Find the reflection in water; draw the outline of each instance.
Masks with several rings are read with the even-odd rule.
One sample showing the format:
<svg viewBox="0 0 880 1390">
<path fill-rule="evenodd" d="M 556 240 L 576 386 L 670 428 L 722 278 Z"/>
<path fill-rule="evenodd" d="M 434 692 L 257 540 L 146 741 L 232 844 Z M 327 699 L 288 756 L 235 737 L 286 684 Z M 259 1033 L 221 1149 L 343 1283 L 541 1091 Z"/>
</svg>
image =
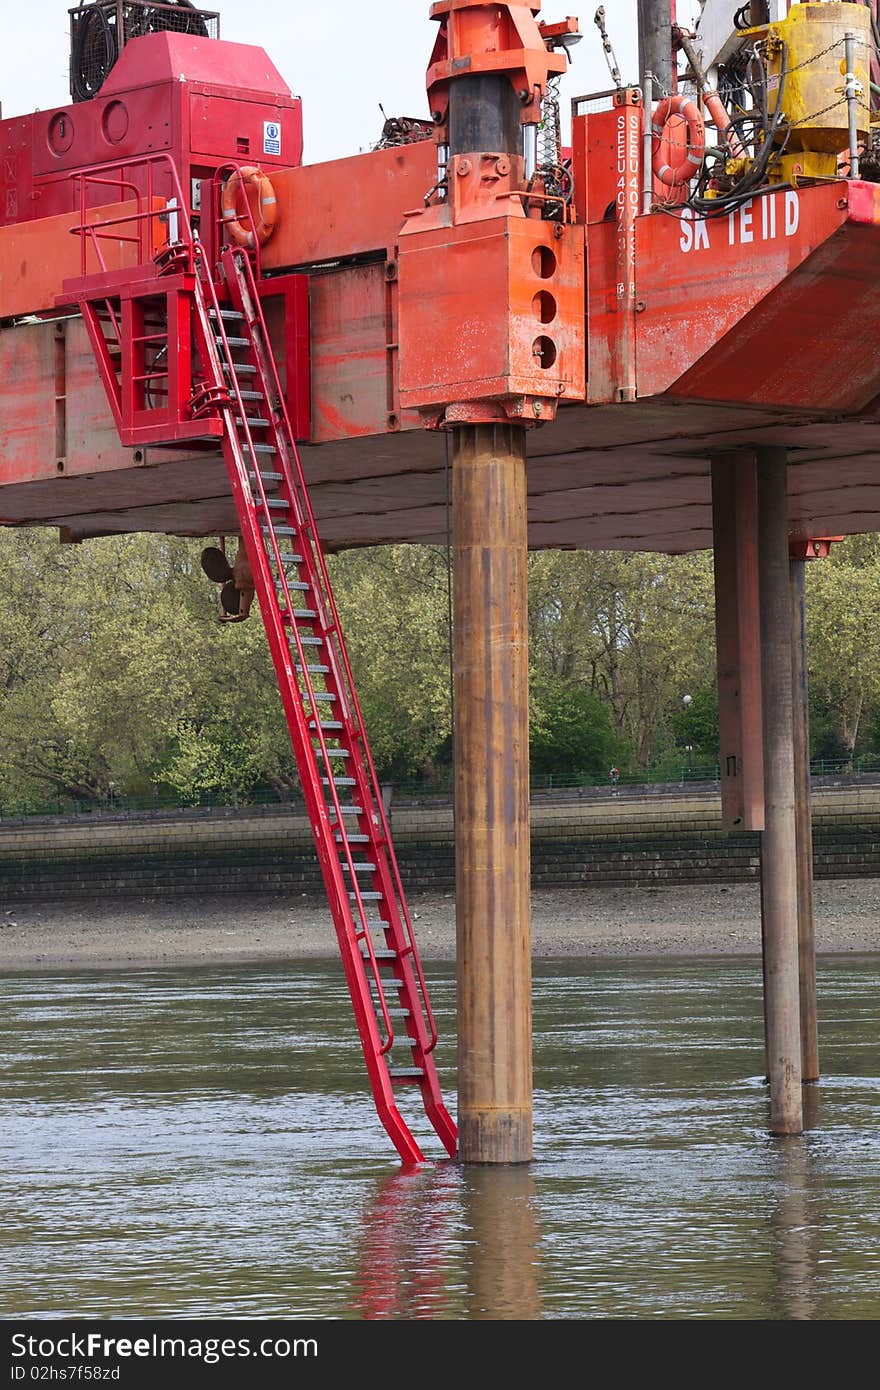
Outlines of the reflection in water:
<svg viewBox="0 0 880 1390">
<path fill-rule="evenodd" d="M 805 1132 L 819 1127 L 821 1110 L 821 1090 L 819 1084 L 812 1082 L 804 1085 L 802 1089 L 803 1120 Z"/>
<path fill-rule="evenodd" d="M 766 1134 L 759 961 L 747 959 L 537 962 L 534 975 L 536 1161 L 520 1168 L 439 1166 L 398 1171 L 366 1089 L 340 966 L 325 960 L 275 966 L 0 975 L 4 1003 L 0 1089 L 0 1317 L 192 1317 L 428 1319 L 671 1318 L 877 1318 L 877 1213 L 880 1209 L 880 1039 L 876 1025 L 878 958 L 820 959 L 823 1081 L 804 1090 L 810 1127 L 802 1138 L 775 1141 Z M 442 1038 L 437 1061 L 448 1095 L 454 1093 L 454 973 L 434 965 L 430 980 Z"/>
<path fill-rule="evenodd" d="M 404 1168 L 379 1181 L 365 1206 L 362 1222 L 357 1275 L 354 1280 L 356 1312 L 366 1319 L 436 1319 L 450 1314 L 447 1278 L 452 1234 L 457 1225 L 458 1169 L 450 1162 L 442 1162 L 435 1167 L 416 1169 Z"/>
<path fill-rule="evenodd" d="M 817 1281 L 819 1260 L 818 1233 L 821 1224 L 820 1197 L 810 1156 L 809 1142 L 805 1135 L 778 1137 L 774 1144 L 779 1198 L 770 1220 L 777 1245 L 774 1252 L 775 1298 L 778 1304 L 777 1316 L 788 1319 L 809 1320 L 820 1317 Z"/>
<path fill-rule="evenodd" d="M 465 1168 L 448 1161 L 421 1170 L 401 1169 L 376 1184 L 363 1210 L 352 1311 L 367 1319 L 423 1319 L 456 1318 L 503 1320 L 537 1320 L 542 1316 L 538 1284 L 538 1226 L 535 1210 L 535 1183 L 529 1167 L 480 1166 Z"/>
<path fill-rule="evenodd" d="M 468 1264 L 469 1318 L 482 1320 L 491 1319 L 537 1320 L 542 1316 L 538 1282 L 538 1227 L 535 1211 L 535 1184 L 529 1165 L 519 1165 L 509 1168 L 490 1166 L 471 1167 L 466 1170 L 463 1185 L 465 1225 L 469 1233 Z"/>
</svg>

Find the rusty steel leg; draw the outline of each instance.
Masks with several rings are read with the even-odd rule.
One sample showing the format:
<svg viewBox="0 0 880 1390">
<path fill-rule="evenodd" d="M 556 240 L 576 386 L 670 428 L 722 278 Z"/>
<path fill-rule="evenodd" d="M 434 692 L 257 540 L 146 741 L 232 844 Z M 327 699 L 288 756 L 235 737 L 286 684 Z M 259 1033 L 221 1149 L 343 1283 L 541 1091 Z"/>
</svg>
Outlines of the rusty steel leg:
<svg viewBox="0 0 880 1390">
<path fill-rule="evenodd" d="M 459 1154 L 464 1163 L 519 1163 L 532 1158 L 532 1085 L 526 510 L 525 433 L 521 426 L 479 424 L 454 430 L 452 480 L 454 579 L 456 886 L 458 997 L 458 1089 Z"/>
<path fill-rule="evenodd" d="M 763 927 L 767 1045 L 770 1087 L 770 1130 L 778 1135 L 803 1132 L 798 954 L 798 936 L 790 590 L 788 560 L 787 466 L 785 449 L 761 448 L 757 450 L 758 497 L 765 808 L 762 861 Z"/>
<path fill-rule="evenodd" d="M 754 454 L 724 454 L 711 459 L 715 591 L 717 679 L 718 684 L 722 823 L 725 829 L 755 831 L 763 828 L 763 770 L 757 542 L 758 528 L 756 467 Z"/>
<path fill-rule="evenodd" d="M 805 563 L 803 559 L 790 559 L 790 574 L 792 627 L 792 660 L 797 857 L 797 881 L 802 1077 L 803 1082 L 816 1082 L 820 1076 L 818 1038 L 813 889 L 813 864 L 807 664 L 805 581 Z"/>
</svg>

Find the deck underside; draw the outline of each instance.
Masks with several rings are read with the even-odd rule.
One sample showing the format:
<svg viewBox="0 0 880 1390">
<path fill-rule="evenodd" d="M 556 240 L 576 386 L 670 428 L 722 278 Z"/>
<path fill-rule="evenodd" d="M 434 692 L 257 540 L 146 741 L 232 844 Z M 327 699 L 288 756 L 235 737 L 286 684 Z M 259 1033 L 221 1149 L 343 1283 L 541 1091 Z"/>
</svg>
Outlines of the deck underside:
<svg viewBox="0 0 880 1390">
<path fill-rule="evenodd" d="M 880 530 L 880 439 L 875 418 L 805 420 L 802 414 L 657 399 L 626 405 L 565 409 L 557 422 L 529 434 L 529 540 L 533 547 L 691 551 L 712 545 L 708 455 L 759 443 L 785 445 L 790 451 L 789 483 L 792 527 L 805 534 L 844 534 Z M 202 536 L 236 531 L 235 514 L 220 454 L 171 455 L 160 449 L 144 450 L 134 467 L 135 453 L 117 447 L 95 461 L 100 471 L 6 483 L 0 490 L 0 524 L 64 526 L 73 538 L 136 531 Z M 328 549 L 396 542 L 443 543 L 447 525 L 444 437 L 416 430 L 304 448 L 303 455 L 319 529 Z"/>
</svg>

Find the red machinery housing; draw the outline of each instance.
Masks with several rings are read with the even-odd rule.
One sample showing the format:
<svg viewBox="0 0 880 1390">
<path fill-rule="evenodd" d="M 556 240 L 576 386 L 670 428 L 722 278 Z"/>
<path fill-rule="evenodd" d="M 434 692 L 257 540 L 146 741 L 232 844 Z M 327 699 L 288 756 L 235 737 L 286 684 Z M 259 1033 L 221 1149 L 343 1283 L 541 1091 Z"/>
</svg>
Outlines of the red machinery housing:
<svg viewBox="0 0 880 1390">
<path fill-rule="evenodd" d="M 232 161 L 272 168 L 299 166 L 302 158 L 302 114 L 300 98 L 294 97 L 264 49 L 170 31 L 145 35 L 126 45 L 98 94 L 92 100 L 0 121 L 0 226 L 31 221 L 77 210 L 79 194 L 69 175 L 80 169 L 118 168 L 132 158 L 165 152 L 177 168 L 182 185 L 198 206 L 198 184 Z M 106 186 L 95 183 L 89 187 L 88 206 L 114 202 Z M 144 170 L 130 178 L 146 193 Z M 160 185 L 154 191 L 171 197 L 171 185 Z"/>
</svg>

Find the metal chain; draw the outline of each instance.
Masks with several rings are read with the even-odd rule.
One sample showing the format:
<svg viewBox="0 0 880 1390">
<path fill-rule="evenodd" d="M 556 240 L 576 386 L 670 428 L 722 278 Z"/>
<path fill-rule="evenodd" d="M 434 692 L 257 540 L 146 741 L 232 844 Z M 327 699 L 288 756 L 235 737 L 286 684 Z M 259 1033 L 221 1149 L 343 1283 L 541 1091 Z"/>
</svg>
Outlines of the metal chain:
<svg viewBox="0 0 880 1390">
<path fill-rule="evenodd" d="M 803 60 L 799 63 L 787 68 L 786 75 L 788 76 L 797 71 L 808 66 L 822 58 L 835 49 L 845 44 L 845 39 L 842 38 L 834 41 L 825 48 Z M 765 39 L 755 42 L 755 51 L 761 50 L 766 51 L 768 41 Z"/>
<path fill-rule="evenodd" d="M 787 69 L 787 76 L 801 69 L 810 65 L 845 43 L 845 39 L 838 39 L 830 44 L 824 49 L 799 63 Z"/>
<path fill-rule="evenodd" d="M 793 128 L 811 124 L 820 117 L 840 106 L 844 99 L 843 93 L 834 102 L 818 111 L 791 123 L 789 128 Z"/>
<path fill-rule="evenodd" d="M 561 157 L 561 125 L 559 91 L 561 74 L 557 74 L 548 79 L 541 107 L 541 120 L 538 127 L 537 146 L 537 162 L 539 167 L 560 165 Z"/>
</svg>

